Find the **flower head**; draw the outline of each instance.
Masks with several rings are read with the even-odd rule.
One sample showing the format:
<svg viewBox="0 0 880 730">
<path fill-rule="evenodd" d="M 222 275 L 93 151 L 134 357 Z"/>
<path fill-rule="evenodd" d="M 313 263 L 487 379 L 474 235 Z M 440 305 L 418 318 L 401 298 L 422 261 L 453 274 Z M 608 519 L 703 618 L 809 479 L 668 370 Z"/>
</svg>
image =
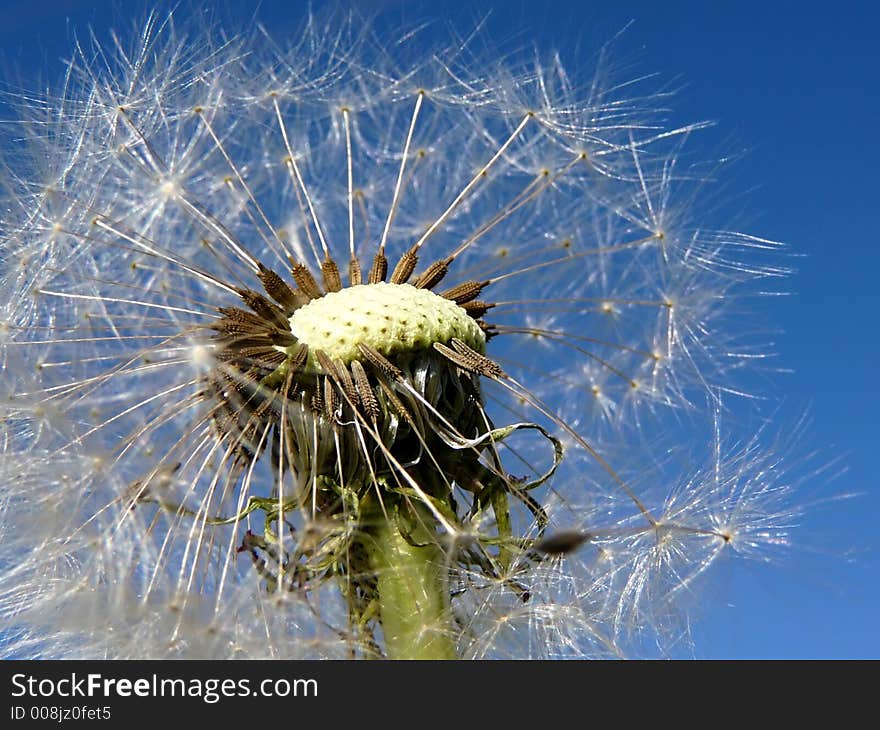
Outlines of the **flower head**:
<svg viewBox="0 0 880 730">
<path fill-rule="evenodd" d="M 665 130 L 655 96 L 621 96 L 622 88 L 573 83 L 558 62 L 511 67 L 495 59 L 469 60 L 466 46 L 449 46 L 408 65 L 343 22 L 320 27 L 312 20 L 292 49 L 275 45 L 267 36 L 207 45 L 179 34 L 170 18 L 150 17 L 133 50 L 77 49 L 63 94 L 24 108 L 29 156 L 7 161 L 8 213 L 3 234 L 4 459 L 2 467 L 5 525 L 4 612 L 19 619 L 13 652 L 125 656 L 457 656 L 623 654 L 633 629 L 662 633 L 673 595 L 702 573 L 731 539 L 719 516 L 733 499 L 690 483 L 668 495 L 640 489 L 634 453 L 667 419 L 727 387 L 730 347 L 723 307 L 751 281 L 782 272 L 757 260 L 774 243 L 738 234 L 707 233 L 680 162 L 680 142 L 700 125 Z"/>
</svg>

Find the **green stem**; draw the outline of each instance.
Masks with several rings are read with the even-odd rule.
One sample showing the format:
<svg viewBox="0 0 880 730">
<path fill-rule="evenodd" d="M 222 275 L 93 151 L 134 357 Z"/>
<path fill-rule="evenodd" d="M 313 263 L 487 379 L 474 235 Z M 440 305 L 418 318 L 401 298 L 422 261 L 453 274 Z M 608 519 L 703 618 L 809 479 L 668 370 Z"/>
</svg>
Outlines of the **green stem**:
<svg viewBox="0 0 880 730">
<path fill-rule="evenodd" d="M 457 658 L 451 625 L 451 612 L 449 607 L 448 572 L 443 553 L 436 543 L 436 536 L 430 528 L 436 521 L 426 509 L 418 510 L 417 524 L 409 538 L 421 546 L 411 545 L 401 534 L 398 524 L 398 515 L 389 508 L 388 516 L 377 510 L 374 525 L 364 540 L 371 566 L 377 576 L 379 611 L 388 659 L 409 659 L 444 660 Z"/>
</svg>

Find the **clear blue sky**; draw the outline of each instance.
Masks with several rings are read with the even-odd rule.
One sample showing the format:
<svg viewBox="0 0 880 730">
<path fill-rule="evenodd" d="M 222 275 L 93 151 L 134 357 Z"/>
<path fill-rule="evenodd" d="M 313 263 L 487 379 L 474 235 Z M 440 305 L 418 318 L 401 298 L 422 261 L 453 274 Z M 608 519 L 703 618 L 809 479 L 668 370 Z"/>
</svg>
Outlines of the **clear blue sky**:
<svg viewBox="0 0 880 730">
<path fill-rule="evenodd" d="M 505 38 L 515 34 L 549 48 L 590 51 L 633 21 L 617 44 L 618 56 L 683 88 L 675 105 L 680 121 L 711 119 L 719 123 L 699 140 L 709 155 L 743 154 L 728 174 L 726 190 L 736 195 L 722 212 L 738 218 L 749 232 L 789 243 L 799 255 L 797 275 L 788 283 L 795 295 L 773 301 L 770 316 L 782 331 L 776 338 L 779 365 L 795 372 L 776 377 L 776 393 L 785 395 L 786 413 L 808 410 L 813 424 L 802 450 L 823 449 L 819 462 L 839 458 L 848 471 L 829 485 L 812 484 L 812 493 L 860 492 L 859 498 L 817 508 L 798 537 L 800 545 L 785 565 L 740 572 L 722 585 L 707 619 L 698 628 L 698 655 L 709 657 L 880 657 L 880 583 L 876 518 L 880 515 L 880 477 L 870 461 L 878 452 L 880 402 L 877 370 L 880 359 L 877 294 L 880 277 L 880 246 L 871 227 L 877 216 L 877 172 L 880 167 L 880 97 L 876 75 L 880 68 L 875 36 L 880 13 L 868 3 L 839 2 L 820 10 L 807 10 L 805 4 L 742 1 L 735 3 L 616 1 L 612 3 L 514 2 L 363 2 L 394 23 L 444 16 L 466 27 L 487 10 L 489 33 Z M 15 67 L 26 80 L 46 69 L 57 79 L 74 28 L 81 30 L 91 23 L 100 36 L 137 4 L 67 0 L 1 0 L 0 70 L 6 78 Z M 257 16 L 279 33 L 296 26 L 306 3 L 265 1 Z M 228 16 L 244 23 L 251 16 L 229 4 Z"/>
</svg>

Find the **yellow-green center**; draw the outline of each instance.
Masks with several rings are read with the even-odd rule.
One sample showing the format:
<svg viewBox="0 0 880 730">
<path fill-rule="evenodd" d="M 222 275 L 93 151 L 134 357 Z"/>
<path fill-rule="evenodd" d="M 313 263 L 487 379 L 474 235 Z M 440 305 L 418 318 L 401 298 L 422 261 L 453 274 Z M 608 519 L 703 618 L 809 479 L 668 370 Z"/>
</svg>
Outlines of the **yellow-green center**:
<svg viewBox="0 0 880 730">
<path fill-rule="evenodd" d="M 436 342 L 447 344 L 455 337 L 478 352 L 485 353 L 485 335 L 475 321 L 457 304 L 425 289 L 420 289 L 407 284 L 377 283 L 349 287 L 337 292 L 331 292 L 296 310 L 290 318 L 291 333 L 311 351 L 321 350 L 333 359 L 348 363 L 362 357 L 357 344 L 367 345 L 386 356 L 428 349 Z"/>
</svg>

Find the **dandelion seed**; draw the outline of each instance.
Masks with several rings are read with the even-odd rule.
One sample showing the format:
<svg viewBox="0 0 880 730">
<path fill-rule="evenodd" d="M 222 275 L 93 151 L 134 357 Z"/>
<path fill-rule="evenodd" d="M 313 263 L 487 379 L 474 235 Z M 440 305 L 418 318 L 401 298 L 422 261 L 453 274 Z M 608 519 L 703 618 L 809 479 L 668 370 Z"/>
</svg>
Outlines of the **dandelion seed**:
<svg viewBox="0 0 880 730">
<path fill-rule="evenodd" d="M 65 96 L 44 102 L 56 115 L 24 124 L 35 158 L 52 160 L 51 169 L 6 168 L 17 207 L 3 231 L 3 359 L 11 378 L 4 386 L 4 510 L 11 523 L 41 526 L 21 532 L 7 525 L 1 610 L 18 623 L 12 653 L 81 656 L 325 656 L 437 658 L 519 655 L 624 655 L 628 628 L 664 632 L 663 621 L 645 619 L 711 562 L 689 539 L 721 549 L 739 539 L 721 517 L 704 521 L 701 490 L 682 487 L 682 514 L 628 478 L 608 454 L 643 439 L 664 417 L 730 385 L 714 324 L 739 286 L 783 272 L 751 256 L 776 244 L 735 234 L 706 234 L 690 198 L 675 209 L 678 140 L 700 126 L 657 132 L 651 96 L 621 98 L 595 84 L 583 96 L 557 63 L 511 70 L 495 60 L 469 65 L 464 47 L 441 50 L 408 67 L 357 35 L 352 24 L 309 25 L 294 49 L 248 38 L 215 46 L 192 45 L 168 17 L 150 16 L 135 48 L 77 50 Z"/>
</svg>

